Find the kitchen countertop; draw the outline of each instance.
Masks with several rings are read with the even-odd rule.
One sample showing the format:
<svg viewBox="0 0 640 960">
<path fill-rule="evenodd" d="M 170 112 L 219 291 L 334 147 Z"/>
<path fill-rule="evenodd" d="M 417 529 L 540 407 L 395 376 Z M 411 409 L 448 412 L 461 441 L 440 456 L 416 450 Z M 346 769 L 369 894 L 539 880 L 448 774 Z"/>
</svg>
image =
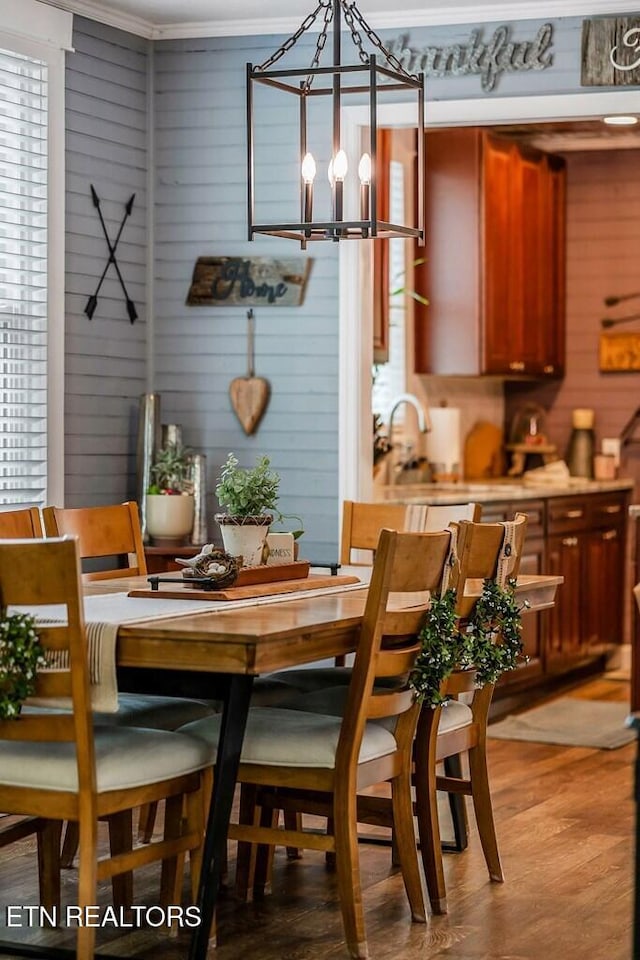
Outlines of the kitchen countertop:
<svg viewBox="0 0 640 960">
<path fill-rule="evenodd" d="M 539 499 L 627 490 L 634 490 L 634 481 L 628 478 L 606 481 L 588 480 L 574 477 L 570 482 L 556 485 L 549 483 L 533 485 L 510 477 L 493 479 L 485 481 L 470 481 L 455 483 L 398 484 L 381 486 L 374 489 L 373 497 L 376 502 L 405 503 L 450 504 L 471 501 L 483 503 Z"/>
</svg>

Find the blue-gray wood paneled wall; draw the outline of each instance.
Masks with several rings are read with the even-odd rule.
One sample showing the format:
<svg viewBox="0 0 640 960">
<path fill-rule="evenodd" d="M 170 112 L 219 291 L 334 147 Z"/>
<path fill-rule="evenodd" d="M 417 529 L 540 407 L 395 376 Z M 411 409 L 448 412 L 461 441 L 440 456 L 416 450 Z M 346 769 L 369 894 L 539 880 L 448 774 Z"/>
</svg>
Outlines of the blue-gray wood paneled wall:
<svg viewBox="0 0 640 960">
<path fill-rule="evenodd" d="M 155 250 L 154 383 L 162 398 L 163 418 L 182 423 L 185 442 L 206 454 L 211 492 L 219 467 L 232 450 L 244 465 L 252 465 L 257 455 L 268 454 L 281 477 L 281 511 L 303 517 L 305 528 L 303 555 L 319 560 L 336 558 L 338 526 L 338 281 L 337 244 L 318 243 L 304 255 L 292 241 L 269 238 L 247 242 L 246 198 L 245 63 L 263 61 L 277 44 L 277 37 L 166 41 L 155 45 L 155 104 Z M 264 418 L 254 436 L 246 437 L 230 406 L 228 389 L 231 379 L 247 373 L 247 333 L 245 308 L 184 305 L 195 261 L 201 255 L 310 256 L 313 261 L 304 303 L 301 307 L 256 306 L 256 374 L 270 380 L 272 395 Z M 256 135 L 268 164 L 260 166 L 265 202 L 260 206 L 264 217 L 280 217 L 286 203 L 294 217 L 299 168 L 296 114 L 287 111 L 287 95 L 268 96 L 256 103 Z M 307 43 L 300 62 L 308 62 L 312 54 Z M 326 175 L 319 170 L 318 185 L 327 183 Z M 209 518 L 216 508 L 211 494 Z"/>
<path fill-rule="evenodd" d="M 132 495 L 135 485 L 135 422 L 139 395 L 146 390 L 146 183 L 148 164 L 147 137 L 147 41 L 83 18 L 74 17 L 74 52 L 68 53 L 66 75 L 66 191 L 65 500 L 68 507 L 121 501 Z M 139 319 L 132 325 L 129 320 L 122 291 L 112 264 L 109 268 L 92 321 L 82 312 L 110 256 L 90 194 L 90 184 L 95 185 L 112 243 L 118 230 L 128 198 L 136 193 L 132 214 L 125 225 L 116 255 L 129 294 L 138 309 Z"/>
<path fill-rule="evenodd" d="M 185 441 L 208 456 L 209 516 L 213 533 L 214 478 L 229 449 L 236 452 L 244 465 L 266 452 L 282 477 L 281 510 L 303 516 L 307 529 L 304 554 L 320 559 L 336 556 L 338 527 L 338 268 L 336 244 L 314 244 L 309 251 L 313 265 L 304 305 L 299 308 L 257 308 L 256 373 L 270 379 L 273 397 L 257 434 L 246 438 L 231 409 L 227 393 L 230 380 L 246 373 L 246 322 L 243 308 L 186 307 L 185 300 L 195 260 L 200 255 L 299 255 L 295 243 L 268 238 L 252 243 L 247 242 L 244 93 L 246 60 L 258 63 L 274 50 L 282 38 L 267 36 L 148 42 L 81 18 L 75 18 L 75 53 L 69 54 L 67 78 L 67 503 L 105 502 L 132 495 L 137 401 L 145 386 L 145 257 L 147 240 L 153 247 L 152 388 L 161 393 L 163 421 L 182 423 Z M 265 219 L 280 217 L 293 196 L 289 186 L 297 181 L 297 145 L 293 117 L 276 98 L 267 96 L 257 111 L 257 138 L 267 164 L 258 170 Z M 580 92 L 580 17 L 555 20 L 551 68 L 501 75 L 491 97 Z M 118 284 L 111 271 L 92 322 L 81 312 L 108 255 L 88 192 L 92 181 L 103 198 L 110 228 L 115 231 L 126 197 L 136 190 L 136 204 L 119 251 L 128 285 L 141 315 L 134 327 L 129 324 Z M 385 42 L 406 34 L 408 46 L 467 44 L 473 26 L 459 25 L 384 31 Z M 427 97 L 438 100 L 485 97 L 477 75 L 429 80 Z M 147 59 L 153 49 L 153 151 L 146 133 Z M 145 237 L 145 178 L 149 169 L 153 176 L 154 236 Z M 512 39 L 532 41 L 543 20 L 511 24 Z M 304 39 L 294 52 L 301 64 L 309 63 L 315 38 Z M 325 172 L 318 169 L 318 199 L 327 190 Z M 486 42 L 498 23 L 480 26 Z M 312 119 L 312 139 L 318 137 L 321 124 L 317 116 Z"/>
</svg>

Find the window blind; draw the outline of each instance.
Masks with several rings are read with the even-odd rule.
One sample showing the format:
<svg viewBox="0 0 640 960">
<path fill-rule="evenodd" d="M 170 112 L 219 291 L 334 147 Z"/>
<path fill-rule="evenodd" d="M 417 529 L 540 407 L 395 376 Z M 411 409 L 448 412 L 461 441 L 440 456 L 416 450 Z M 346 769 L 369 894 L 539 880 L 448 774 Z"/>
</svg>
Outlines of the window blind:
<svg viewBox="0 0 640 960">
<path fill-rule="evenodd" d="M 47 485 L 47 125 L 48 112 L 47 65 L 43 62 L 0 48 L 0 504 L 44 504 Z"/>
</svg>

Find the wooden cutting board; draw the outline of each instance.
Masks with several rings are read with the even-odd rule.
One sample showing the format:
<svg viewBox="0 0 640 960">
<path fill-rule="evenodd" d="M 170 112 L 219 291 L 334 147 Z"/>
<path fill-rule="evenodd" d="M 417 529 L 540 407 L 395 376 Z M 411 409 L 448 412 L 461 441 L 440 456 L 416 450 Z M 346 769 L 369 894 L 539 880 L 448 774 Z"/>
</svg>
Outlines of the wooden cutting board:
<svg viewBox="0 0 640 960">
<path fill-rule="evenodd" d="M 470 480 L 492 478 L 504 475 L 503 433 L 501 429 L 494 424 L 486 421 L 478 421 L 467 435 L 464 448 L 464 478 Z"/>
<path fill-rule="evenodd" d="M 135 589 L 129 592 L 127 596 L 132 597 L 219 601 L 239 600 L 287 594 L 322 588 L 343 586 L 360 582 L 359 577 L 348 575 L 311 575 L 301 579 L 262 583 L 238 587 L 234 586 L 217 591 L 211 591 L 195 588 L 190 584 L 181 586 L 172 582 L 163 587 L 160 579 L 160 590 L 142 589 Z"/>
</svg>

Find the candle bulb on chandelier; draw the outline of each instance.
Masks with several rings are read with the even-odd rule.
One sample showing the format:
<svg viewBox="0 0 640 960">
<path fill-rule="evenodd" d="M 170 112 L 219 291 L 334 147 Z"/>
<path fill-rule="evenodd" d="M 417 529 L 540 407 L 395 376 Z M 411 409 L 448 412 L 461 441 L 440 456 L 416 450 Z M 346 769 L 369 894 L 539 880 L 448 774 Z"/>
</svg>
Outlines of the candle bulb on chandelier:
<svg viewBox="0 0 640 960">
<path fill-rule="evenodd" d="M 307 152 L 304 157 L 301 168 L 301 172 L 304 183 L 304 196 L 303 219 L 306 224 L 312 222 L 313 193 L 313 183 L 316 173 L 316 163 L 311 153 Z"/>
<path fill-rule="evenodd" d="M 343 195 L 344 179 L 348 170 L 348 163 L 347 156 L 344 150 L 340 149 L 330 163 L 330 179 L 332 178 L 334 182 L 334 217 L 335 221 L 342 221 L 343 217 Z"/>
<path fill-rule="evenodd" d="M 364 221 L 368 220 L 370 216 L 370 196 L 371 174 L 371 159 L 369 154 L 365 152 L 362 156 L 358 168 L 358 173 L 361 185 L 360 192 L 360 218 Z"/>
</svg>

